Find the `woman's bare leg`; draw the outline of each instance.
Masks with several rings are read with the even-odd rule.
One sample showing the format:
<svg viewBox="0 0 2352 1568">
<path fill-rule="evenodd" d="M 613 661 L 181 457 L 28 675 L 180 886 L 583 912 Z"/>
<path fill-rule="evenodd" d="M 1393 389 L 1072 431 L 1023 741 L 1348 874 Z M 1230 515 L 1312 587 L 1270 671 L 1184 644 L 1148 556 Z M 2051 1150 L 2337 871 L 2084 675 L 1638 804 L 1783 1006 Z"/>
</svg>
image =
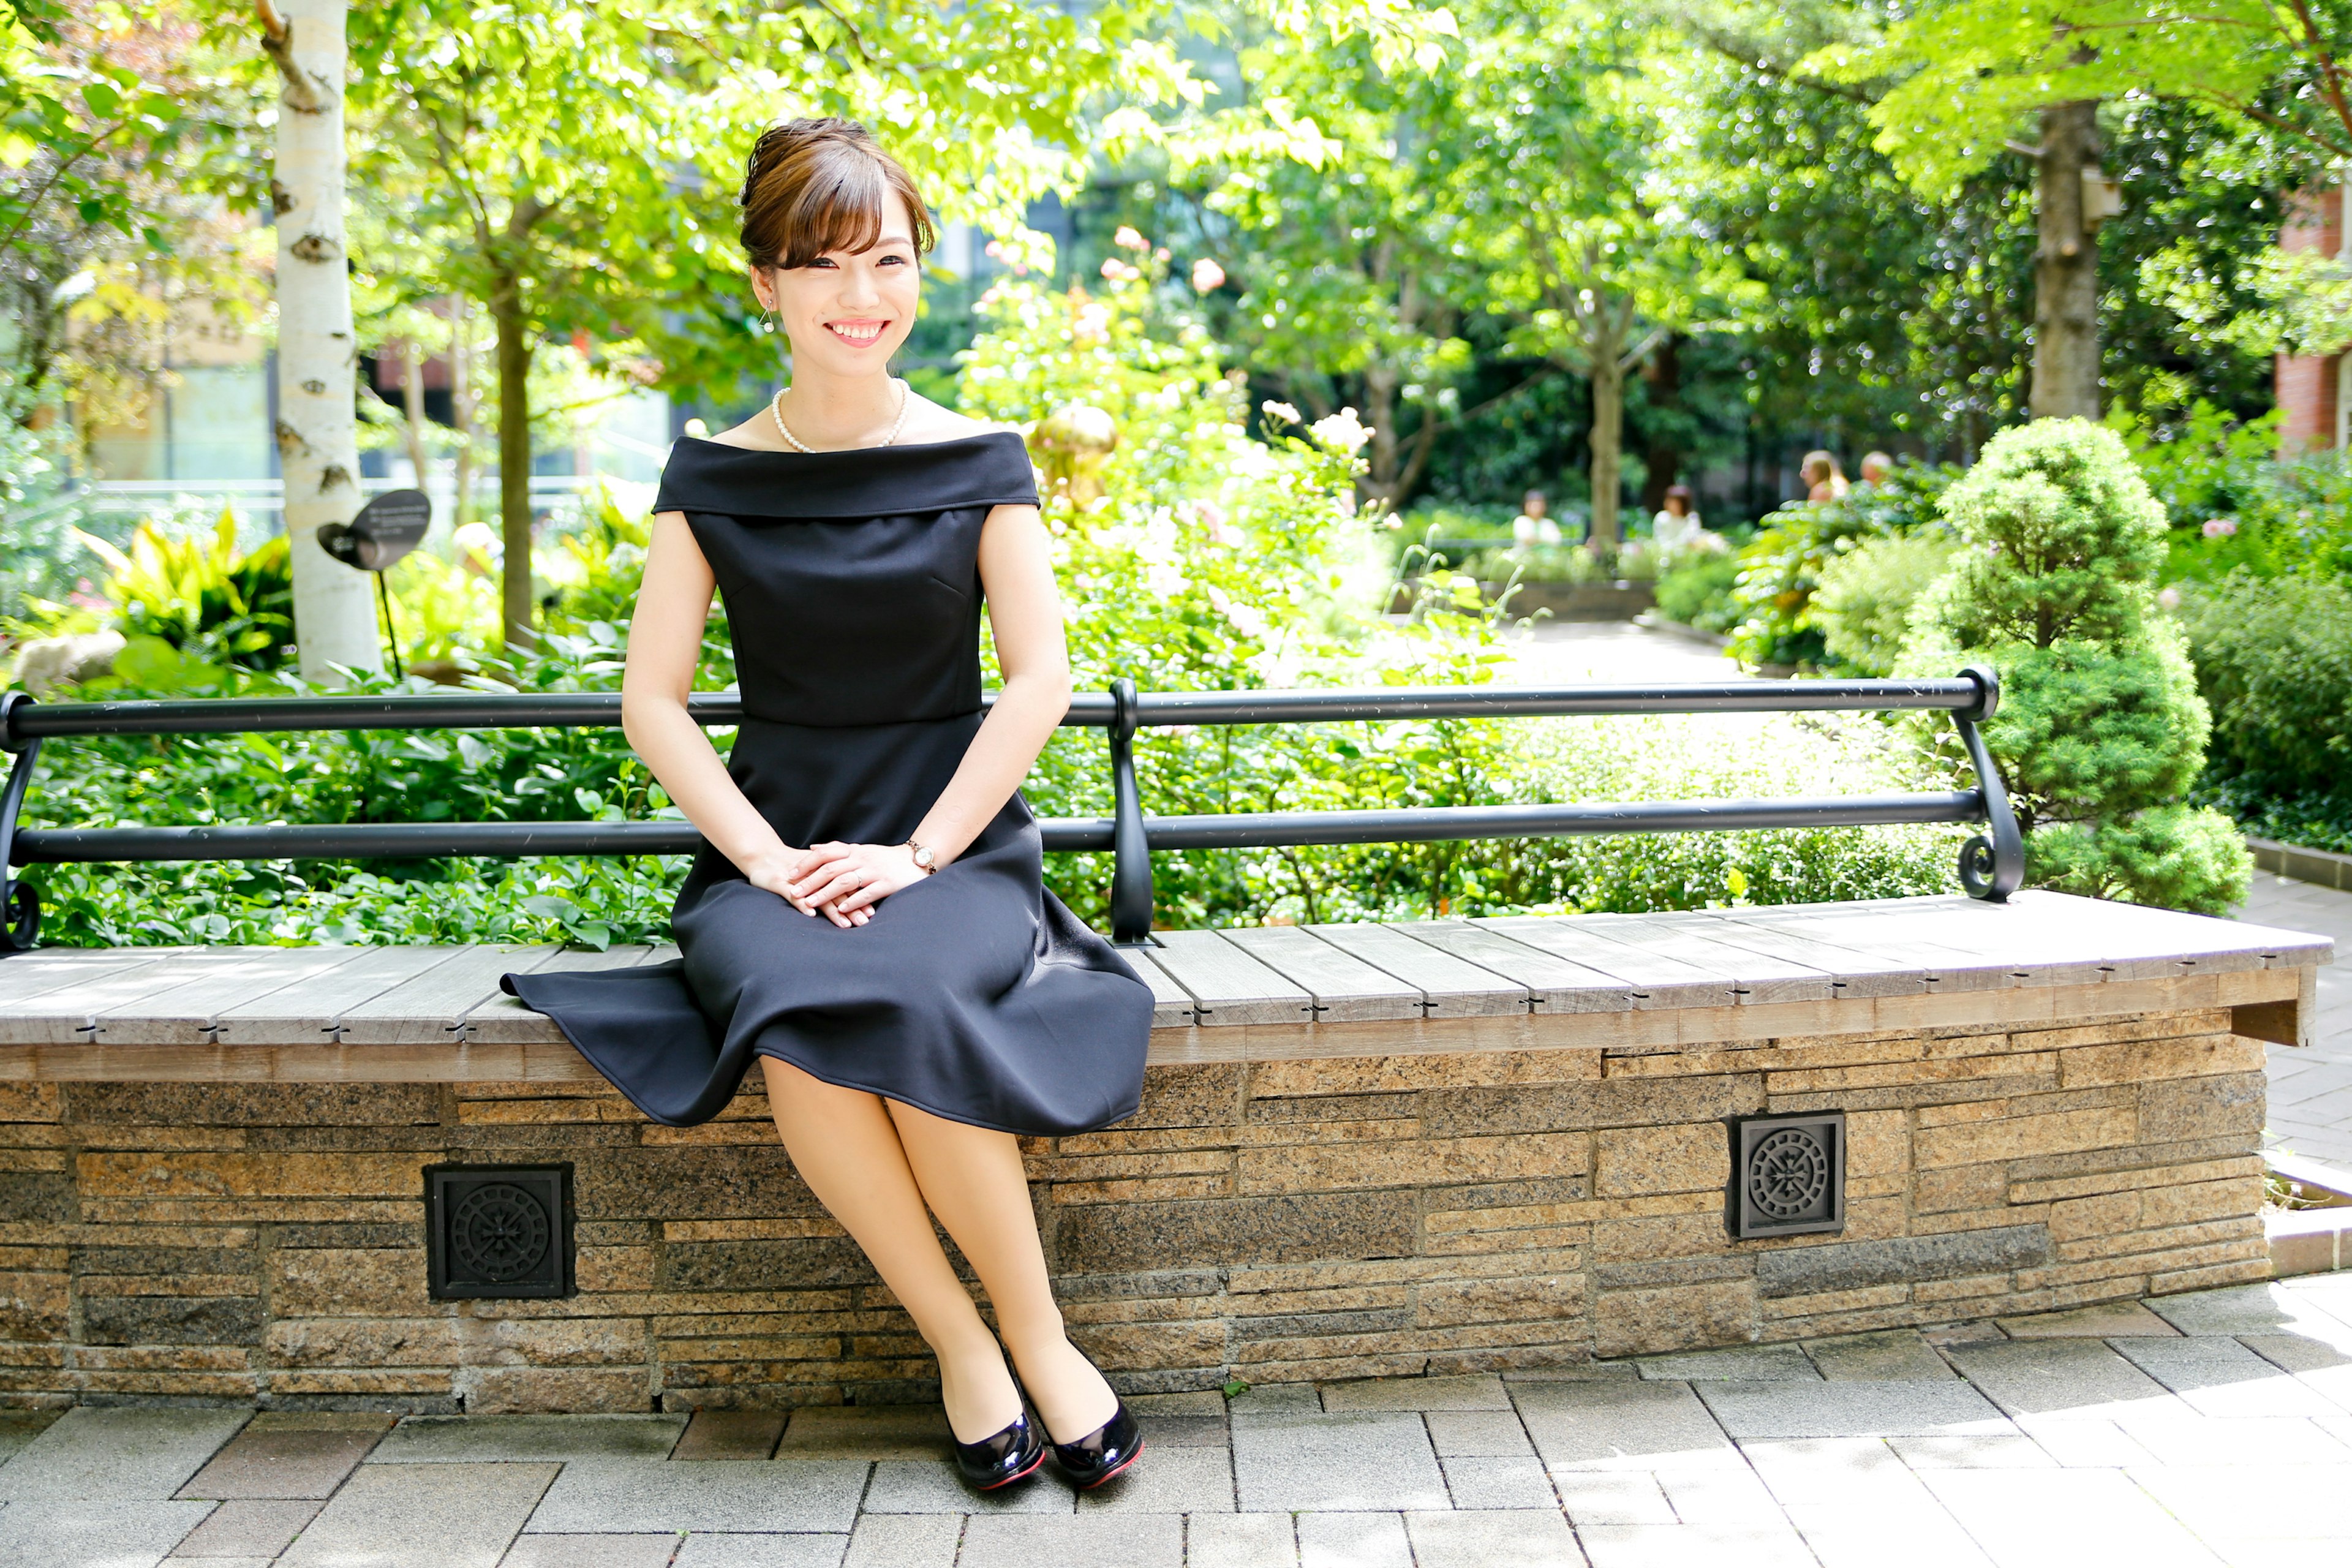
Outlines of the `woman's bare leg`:
<svg viewBox="0 0 2352 1568">
<path fill-rule="evenodd" d="M 825 1083 L 777 1058 L 761 1058 L 771 1104 L 782 1142 L 796 1169 L 821 1202 L 858 1243 L 938 1357 L 949 1424 L 960 1441 L 979 1441 L 1012 1423 L 1021 1405 L 996 1341 L 944 1254 L 893 1120 L 877 1096 Z M 1021 1217 L 1029 1221 L 1024 1186 Z"/>
<path fill-rule="evenodd" d="M 951 1121 L 894 1100 L 884 1102 L 922 1196 L 981 1278 L 996 1314 L 998 1328 L 1051 1438 L 1073 1442 L 1104 1425 L 1116 1411 L 1116 1396 L 1092 1364 L 1069 1343 L 1052 1290 L 1016 1139 L 1013 1135 Z"/>
</svg>

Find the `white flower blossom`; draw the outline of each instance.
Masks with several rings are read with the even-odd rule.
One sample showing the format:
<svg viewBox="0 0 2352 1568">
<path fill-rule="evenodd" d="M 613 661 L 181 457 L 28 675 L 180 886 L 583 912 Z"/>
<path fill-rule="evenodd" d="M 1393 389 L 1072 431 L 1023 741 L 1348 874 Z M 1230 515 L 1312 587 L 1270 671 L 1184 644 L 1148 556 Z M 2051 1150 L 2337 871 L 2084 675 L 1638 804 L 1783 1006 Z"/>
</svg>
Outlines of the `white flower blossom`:
<svg viewBox="0 0 2352 1568">
<path fill-rule="evenodd" d="M 1350 455 L 1361 448 L 1373 436 L 1374 430 L 1360 422 L 1354 407 L 1346 407 L 1338 413 L 1318 421 L 1310 428 L 1310 433 L 1317 441 L 1329 450 L 1343 455 Z"/>
</svg>

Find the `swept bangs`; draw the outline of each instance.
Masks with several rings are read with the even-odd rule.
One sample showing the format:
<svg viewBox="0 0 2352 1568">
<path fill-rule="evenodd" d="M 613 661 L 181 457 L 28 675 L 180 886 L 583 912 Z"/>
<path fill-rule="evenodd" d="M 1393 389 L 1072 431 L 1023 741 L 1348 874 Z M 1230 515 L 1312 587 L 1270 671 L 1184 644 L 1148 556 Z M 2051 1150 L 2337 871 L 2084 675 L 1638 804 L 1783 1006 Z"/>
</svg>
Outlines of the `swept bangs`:
<svg viewBox="0 0 2352 1568">
<path fill-rule="evenodd" d="M 925 201 L 904 168 L 879 147 L 863 127 L 844 119 L 783 121 L 764 132 L 750 156 L 741 196 L 741 238 L 746 254 L 755 267 L 802 268 L 828 252 L 863 253 L 877 245 L 892 218 L 893 201 L 899 203 L 914 228 L 909 237 L 919 256 L 935 247 L 938 233 Z"/>
</svg>

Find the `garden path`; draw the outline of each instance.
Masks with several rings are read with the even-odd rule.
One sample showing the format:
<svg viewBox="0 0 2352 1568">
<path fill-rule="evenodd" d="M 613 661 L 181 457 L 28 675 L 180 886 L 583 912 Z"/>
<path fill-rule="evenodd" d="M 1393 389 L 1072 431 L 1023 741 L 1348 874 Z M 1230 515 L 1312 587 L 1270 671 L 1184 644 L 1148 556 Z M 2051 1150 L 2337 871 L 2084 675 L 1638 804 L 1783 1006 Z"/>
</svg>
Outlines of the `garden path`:
<svg viewBox="0 0 2352 1568">
<path fill-rule="evenodd" d="M 1632 683 L 1645 681 L 1687 683 L 1741 678 L 1745 672 L 1734 662 L 1706 644 L 1689 637 L 1648 629 L 1628 622 L 1543 622 L 1511 636 L 1517 656 L 1510 679 L 1526 684 L 1589 682 Z"/>
<path fill-rule="evenodd" d="M 2352 1170 L 2352 972 L 2339 960 L 2317 971 L 2318 1006 L 2311 1047 L 2298 1048 L 2273 1046 L 2269 1051 L 2269 1145 Z M 2352 952 L 2352 894 L 2257 870 L 2250 896 L 2238 916 L 2254 923 L 2333 937 L 2339 955 Z"/>
<path fill-rule="evenodd" d="M 1079 1500 L 1052 1473 L 992 1501 L 961 1489 L 943 1458 L 935 1408 L 816 1408 L 783 1414 L 426 1417 L 118 1407 L 0 1415 L 0 1563 L 58 1568 L 990 1568 L 1111 1561 L 1141 1568 L 2074 1568 L 2083 1562 L 2239 1568 L 2352 1562 L 2352 1272 L 1921 1332 L 1904 1330 L 1516 1374 L 1409 1379 L 1146 1397 L 1150 1448 L 1132 1476 Z"/>
</svg>

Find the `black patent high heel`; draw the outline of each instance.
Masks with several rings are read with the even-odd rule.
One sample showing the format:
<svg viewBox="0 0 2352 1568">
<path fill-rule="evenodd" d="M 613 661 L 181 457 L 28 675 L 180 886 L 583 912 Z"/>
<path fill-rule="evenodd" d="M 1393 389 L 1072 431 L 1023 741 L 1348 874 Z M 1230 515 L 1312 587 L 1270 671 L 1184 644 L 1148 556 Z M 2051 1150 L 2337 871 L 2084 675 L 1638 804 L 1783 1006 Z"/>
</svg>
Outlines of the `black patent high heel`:
<svg viewBox="0 0 2352 1568">
<path fill-rule="evenodd" d="M 1033 1422 L 1016 1374 L 1016 1394 L 1024 1405 L 1013 1422 L 999 1432 L 976 1443 L 954 1442 L 958 1469 L 963 1479 L 978 1490 L 994 1490 L 1033 1476 L 1043 1463 L 1046 1445 L 1042 1436 L 1042 1422 Z"/>
<path fill-rule="evenodd" d="M 1138 1421 L 1114 1391 L 1116 1408 L 1111 1417 L 1096 1430 L 1070 1443 L 1054 1443 L 1053 1451 L 1057 1463 L 1068 1481 L 1080 1491 L 1095 1489 L 1118 1476 L 1133 1463 L 1145 1447 Z"/>
</svg>

